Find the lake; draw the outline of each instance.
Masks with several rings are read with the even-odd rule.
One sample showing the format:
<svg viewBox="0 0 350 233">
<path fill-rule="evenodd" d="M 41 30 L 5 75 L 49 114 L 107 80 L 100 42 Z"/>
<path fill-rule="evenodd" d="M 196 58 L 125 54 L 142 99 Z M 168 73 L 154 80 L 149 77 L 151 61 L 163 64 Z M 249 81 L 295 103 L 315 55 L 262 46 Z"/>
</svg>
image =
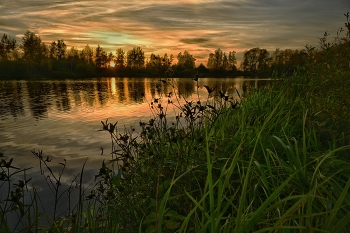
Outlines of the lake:
<svg viewBox="0 0 350 233">
<path fill-rule="evenodd" d="M 13 165 L 20 168 L 33 168 L 26 172 L 27 178 L 33 177 L 30 183 L 35 187 L 40 194 L 50 192 L 44 177 L 40 178 L 39 159 L 30 151 L 35 150 L 42 150 L 44 157 L 49 156 L 52 160 L 49 165 L 57 175 L 62 167 L 59 163 L 65 159 L 67 163 L 61 182 L 66 188 L 71 183 L 75 175 L 79 173 L 86 158 L 88 158 L 84 172 L 85 177 L 83 183 L 87 186 L 98 172 L 103 160 L 111 160 L 111 143 L 108 132 L 99 131 L 102 127 L 101 121 L 118 122 L 118 131 L 134 126 L 137 134 L 139 121 L 148 121 L 152 116 L 150 109 L 150 103 L 156 98 L 167 97 L 170 92 L 174 92 L 172 87 L 161 82 L 159 78 L 91 78 L 93 79 L 73 80 L 68 79 L 56 80 L 22 80 L 0 81 L 0 153 L 5 157 L 14 159 Z M 197 100 L 199 94 L 200 100 L 205 100 L 208 96 L 207 92 L 203 85 L 214 87 L 218 90 L 222 90 L 234 98 L 239 99 L 237 92 L 242 96 L 250 89 L 270 84 L 270 79 L 246 78 L 238 77 L 236 78 L 199 78 L 198 94 L 196 82 L 189 78 L 174 78 L 172 81 L 178 93 L 187 100 Z M 46 197 L 42 202 L 43 207 L 52 205 L 52 199 Z M 101 156 L 101 146 L 105 150 Z M 0 194 L 5 191 L 0 188 Z M 20 177 L 13 180 L 24 179 Z"/>
<path fill-rule="evenodd" d="M 149 104 L 153 99 L 168 95 L 168 93 L 173 91 L 171 87 L 161 82 L 159 78 L 91 78 L 93 79 L 73 80 L 68 79 L 58 80 L 24 80 L 0 81 L 0 153 L 9 158 L 14 158 L 14 164 L 18 167 L 34 167 L 31 172 L 38 168 L 38 159 L 30 152 L 34 149 L 42 150 L 45 156 L 52 158 L 55 164 L 65 159 L 67 160 L 67 180 L 80 169 L 84 160 L 88 157 L 87 170 L 96 173 L 102 161 L 110 159 L 109 153 L 111 152 L 109 134 L 98 130 L 102 128 L 101 121 L 118 122 L 118 128 L 122 130 L 126 127 L 133 126 L 137 127 L 140 121 L 147 121 L 152 117 Z M 242 96 L 250 88 L 256 88 L 269 83 L 269 79 L 248 78 L 238 77 L 236 78 L 199 78 L 199 97 L 206 100 L 207 92 L 203 85 L 211 87 L 217 86 L 217 90 L 223 90 L 237 99 L 236 89 Z M 189 78 L 173 79 L 177 90 L 186 100 L 197 99 L 196 82 Z M 104 148 L 105 152 L 102 156 L 100 147 Z"/>
</svg>

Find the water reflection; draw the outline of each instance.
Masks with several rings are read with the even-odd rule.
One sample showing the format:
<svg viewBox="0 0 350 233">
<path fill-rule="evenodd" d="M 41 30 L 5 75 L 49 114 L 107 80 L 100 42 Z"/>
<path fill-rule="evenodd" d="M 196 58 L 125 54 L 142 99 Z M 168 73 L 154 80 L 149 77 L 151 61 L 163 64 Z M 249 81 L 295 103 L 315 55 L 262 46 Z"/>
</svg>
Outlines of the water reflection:
<svg viewBox="0 0 350 233">
<path fill-rule="evenodd" d="M 52 83 L 50 82 L 31 81 L 29 82 L 25 82 L 25 89 L 24 91 L 28 93 L 27 98 L 27 102 L 29 103 L 29 107 L 32 113 L 32 116 L 37 119 L 40 119 L 48 116 L 48 110 L 52 104 L 52 100 L 51 96 L 52 90 Z"/>
<path fill-rule="evenodd" d="M 127 86 L 128 93 L 125 93 L 125 95 L 128 95 L 131 102 L 138 103 L 143 101 L 143 98 L 145 94 L 145 79 L 143 78 L 139 79 L 132 79 L 126 83 L 128 83 L 128 88 Z"/>
<path fill-rule="evenodd" d="M 50 111 L 64 112 L 69 113 L 74 108 L 89 108 L 104 107 L 112 104 L 129 105 L 144 103 L 145 98 L 149 100 L 158 97 L 162 95 L 166 96 L 169 92 L 173 91 L 171 86 L 153 78 L 96 78 L 98 79 L 80 80 L 23 81 L 0 81 L 0 118 L 4 119 L 10 116 L 16 119 L 26 114 L 25 108 L 28 108 L 32 117 L 38 120 L 48 117 Z M 201 93 L 206 94 L 203 85 L 212 87 L 216 86 L 218 90 L 226 91 L 230 95 L 236 95 L 236 88 L 242 96 L 251 88 L 257 88 L 262 85 L 266 85 L 268 82 L 257 79 L 245 79 L 241 78 L 231 79 L 221 79 L 207 78 L 200 80 L 199 84 Z M 196 93 L 196 82 L 191 79 L 174 79 L 175 86 L 181 96 L 188 98 Z"/>
<path fill-rule="evenodd" d="M 53 92 L 55 96 L 55 102 L 57 110 L 62 111 L 70 111 L 71 108 L 70 97 L 68 94 L 68 87 L 67 83 L 63 82 L 53 82 L 52 85 Z"/>
<path fill-rule="evenodd" d="M 34 167 L 28 171 L 28 177 L 37 177 L 31 181 L 35 187 L 42 187 L 41 193 L 49 193 L 43 179 L 38 171 L 38 159 L 30 153 L 34 148 L 43 151 L 44 155 L 52 158 L 51 165 L 53 169 L 60 168 L 59 162 L 67 158 L 67 168 L 63 176 L 62 183 L 68 184 L 79 171 L 86 158 L 89 158 L 83 174 L 87 177 L 84 181 L 87 186 L 96 174 L 103 160 L 109 160 L 111 150 L 109 133 L 98 131 L 101 127 L 100 120 L 112 122 L 118 121 L 118 130 L 123 130 L 124 125 L 137 125 L 140 120 L 144 121 L 148 120 L 151 114 L 148 102 L 161 96 L 166 96 L 173 91 L 172 87 L 156 79 L 146 78 L 97 78 L 84 80 L 47 80 L 25 81 L 0 81 L 0 151 L 5 157 L 14 158 L 14 166 L 23 168 Z M 199 94 L 204 99 L 208 96 L 203 84 L 226 92 L 237 99 L 236 88 L 242 96 L 251 88 L 257 88 L 263 85 L 268 85 L 269 81 L 264 80 L 236 78 L 237 79 L 219 79 L 208 78 L 199 80 Z M 180 94 L 188 100 L 197 98 L 197 83 L 191 79 L 174 79 L 173 84 Z M 102 156 L 100 147 L 105 148 L 105 152 Z M 47 205 L 51 203 L 46 197 Z"/>
<path fill-rule="evenodd" d="M 0 96 L 7 97 L 5 98 L 1 98 L 0 105 L 0 116 L 2 119 L 5 115 L 10 114 L 13 118 L 17 119 L 18 116 L 24 116 L 24 112 L 23 93 L 23 83 L 21 82 L 0 82 Z"/>
<path fill-rule="evenodd" d="M 100 122 L 109 119 L 109 123 L 118 121 L 118 127 L 122 130 L 129 125 L 137 126 L 140 121 L 146 121 L 153 116 L 148 105 L 153 99 L 162 96 L 168 96 L 168 92 L 173 92 L 172 85 L 168 85 L 158 79 L 146 78 L 95 78 L 97 79 L 74 80 L 0 81 L 0 152 L 9 157 L 20 157 L 26 159 L 20 160 L 25 165 L 32 163 L 36 166 L 36 159 L 31 157 L 30 151 L 34 148 L 42 150 L 47 154 L 58 159 L 67 158 L 72 159 L 87 158 L 85 157 L 103 159 L 100 154 L 100 147 L 109 148 L 111 144 L 107 133 L 96 131 L 102 127 Z M 204 100 L 207 96 L 207 92 L 203 85 L 212 87 L 216 86 L 218 90 L 226 91 L 230 95 L 237 99 L 236 88 L 242 96 L 247 89 L 268 84 L 269 81 L 249 80 L 241 78 L 231 79 L 220 79 L 206 78 L 199 81 L 199 95 Z M 180 95 L 188 100 L 197 99 L 197 83 L 191 79 L 174 79 L 172 83 Z"/>
</svg>

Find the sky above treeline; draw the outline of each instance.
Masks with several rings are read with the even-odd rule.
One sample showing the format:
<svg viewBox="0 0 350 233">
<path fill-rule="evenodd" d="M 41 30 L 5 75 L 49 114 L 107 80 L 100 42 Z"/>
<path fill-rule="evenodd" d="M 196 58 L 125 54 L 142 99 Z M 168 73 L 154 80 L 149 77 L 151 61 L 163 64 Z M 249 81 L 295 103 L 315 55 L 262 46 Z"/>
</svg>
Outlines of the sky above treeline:
<svg viewBox="0 0 350 233">
<path fill-rule="evenodd" d="M 39 0 L 0 0 L 0 32 L 16 38 L 19 43 L 23 35 L 28 29 L 42 38 L 43 42 L 48 44 L 59 39 L 63 39 L 69 48 L 73 46 L 82 50 L 86 44 L 95 49 L 99 45 L 107 51 L 115 53 L 116 48 L 121 48 L 127 51 L 136 46 L 140 46 L 148 57 L 152 53 L 162 55 L 166 53 L 175 55 L 187 49 L 197 59 L 196 64 L 202 62 L 206 65 L 208 54 L 219 48 L 225 52 L 236 51 L 238 59 L 242 58 L 243 51 L 256 47 L 264 48 L 271 52 L 278 48 L 303 49 L 306 44 L 318 47 L 318 39 L 327 30 L 334 37 L 338 28 L 343 27 L 346 20 L 344 13 L 350 12 L 350 0 L 233 0 L 229 1 L 215 0 L 199 0 L 151 1 L 91 0 L 87 1 L 77 0 L 63 0 L 59 1 Z"/>
</svg>

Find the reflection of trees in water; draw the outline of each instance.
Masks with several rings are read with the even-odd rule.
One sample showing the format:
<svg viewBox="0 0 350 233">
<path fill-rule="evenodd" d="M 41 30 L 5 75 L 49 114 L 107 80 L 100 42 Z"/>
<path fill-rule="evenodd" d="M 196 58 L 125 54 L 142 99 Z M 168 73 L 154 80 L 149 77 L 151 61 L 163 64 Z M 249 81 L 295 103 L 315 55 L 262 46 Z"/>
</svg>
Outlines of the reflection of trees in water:
<svg viewBox="0 0 350 233">
<path fill-rule="evenodd" d="M 143 98 L 145 94 L 145 78 L 139 78 L 137 79 L 129 79 L 128 82 L 128 94 L 130 98 L 131 101 L 138 103 L 143 102 Z"/>
<path fill-rule="evenodd" d="M 51 86 L 49 82 L 31 81 L 27 81 L 26 83 L 28 95 L 29 108 L 34 118 L 39 119 L 46 117 L 47 117 L 48 109 L 51 105 L 51 96 L 50 98 L 51 90 Z"/>
<path fill-rule="evenodd" d="M 118 98 L 120 102 L 121 103 L 125 101 L 126 99 L 125 93 L 125 89 L 124 80 L 119 78 L 116 81 L 115 86 L 116 84 L 116 92 L 118 96 Z"/>
<path fill-rule="evenodd" d="M 160 81 L 155 79 L 150 79 L 149 82 L 151 97 L 154 98 L 157 96 L 155 95 L 159 96 L 160 94 L 160 87 L 161 89 Z"/>
<path fill-rule="evenodd" d="M 182 97 L 187 98 L 192 95 L 195 91 L 196 90 L 195 88 L 196 82 L 194 80 L 190 79 L 179 79 L 178 78 L 177 85 L 178 92 Z"/>
<path fill-rule="evenodd" d="M 70 111 L 72 107 L 72 100 L 75 104 L 73 105 L 78 106 L 87 105 L 93 108 L 95 101 L 95 86 L 93 81 L 88 80 L 86 81 L 67 81 L 69 82 L 63 81 L 53 82 L 53 91 L 56 97 L 56 104 L 57 110 L 62 111 Z"/>
<path fill-rule="evenodd" d="M 81 87 L 81 90 L 83 94 L 83 101 L 89 105 L 91 107 L 93 107 L 94 106 L 95 94 L 94 82 L 92 81 L 87 81 L 86 83 L 85 81 Z"/>
<path fill-rule="evenodd" d="M 144 94 L 149 101 L 155 98 L 167 96 L 169 92 L 174 92 L 172 86 L 165 83 L 156 78 L 117 78 L 113 79 L 107 78 L 100 78 L 81 81 L 76 81 L 72 80 L 68 81 L 63 80 L 57 81 L 31 81 L 19 82 L 21 81 L 0 82 L 0 116 L 12 115 L 15 118 L 25 114 L 26 104 L 25 98 L 28 98 L 29 109 L 34 118 L 40 118 L 47 117 L 48 111 L 55 100 L 55 107 L 60 111 L 71 111 L 73 101 L 76 107 L 95 107 L 97 103 L 105 107 L 107 102 L 112 102 L 115 104 L 122 104 L 128 101 L 128 104 L 137 103 L 142 103 Z M 200 90 L 200 95 L 207 95 L 204 85 L 226 92 L 229 96 L 233 96 L 238 99 L 236 88 L 242 97 L 253 89 L 270 84 L 268 81 L 238 78 L 239 79 L 219 79 L 210 78 L 199 80 Z M 196 82 L 191 79 L 176 79 L 168 81 L 173 83 L 175 88 L 186 100 L 196 93 Z"/>
<path fill-rule="evenodd" d="M 8 81 L 10 82 L 1 82 L 0 85 L 0 116 L 4 116 L 8 114 L 11 114 L 15 119 L 19 116 L 23 116 L 25 115 L 24 111 L 23 96 L 23 83 L 19 82 L 14 82 Z"/>
<path fill-rule="evenodd" d="M 158 79 L 154 79 L 150 78 L 148 81 L 150 90 L 149 91 L 151 95 L 152 98 L 154 98 L 162 96 L 168 96 L 169 92 L 173 92 L 174 91 L 171 85 L 167 84 L 163 82 Z M 186 97 L 190 96 L 194 93 L 195 89 L 195 82 L 191 79 L 175 79 L 173 80 L 168 80 L 168 82 L 171 82 L 175 87 L 180 94 L 186 98 Z"/>
<path fill-rule="evenodd" d="M 82 82 L 71 82 L 70 85 L 70 90 L 72 90 L 71 96 L 73 96 L 74 100 L 75 106 L 81 106 L 82 102 L 82 99 L 80 93 L 81 95 L 82 86 L 85 84 Z"/>
<path fill-rule="evenodd" d="M 207 85 L 211 87 L 216 87 L 216 90 L 219 90 L 225 92 L 230 96 L 232 96 L 236 98 L 240 98 L 237 95 L 236 90 L 238 91 L 241 97 L 245 96 L 254 89 L 257 89 L 263 86 L 269 85 L 270 80 L 261 80 L 257 78 L 255 79 L 246 79 L 242 78 L 234 79 L 230 78 L 224 79 L 215 79 L 209 78 L 204 81 L 205 85 Z"/>
<path fill-rule="evenodd" d="M 53 91 L 56 97 L 55 101 L 57 110 L 62 111 L 69 111 L 71 110 L 71 106 L 70 99 L 68 93 L 68 91 L 67 82 L 63 81 L 57 81 L 59 82 L 54 82 L 52 83 Z"/>
<path fill-rule="evenodd" d="M 105 105 L 105 104 L 108 100 L 109 95 L 110 95 L 108 87 L 108 82 L 111 79 L 108 79 L 108 81 L 103 81 L 103 79 L 99 78 L 98 77 L 96 85 L 97 89 L 97 97 L 99 102 L 101 106 Z"/>
<path fill-rule="evenodd" d="M 117 79 L 115 84 L 116 86 L 116 91 L 119 96 L 119 102 L 123 103 L 124 100 L 128 99 L 132 102 L 138 103 L 143 101 L 143 94 L 147 94 L 146 98 L 156 98 L 162 96 L 167 96 L 169 93 L 174 91 L 171 85 L 166 84 L 166 83 L 154 78 L 126 78 L 124 79 Z M 259 88 L 267 83 L 258 79 L 254 80 L 234 79 L 221 79 L 209 78 L 201 82 L 200 86 L 203 90 L 203 85 L 206 85 L 210 87 L 216 87 L 215 91 L 216 90 L 220 90 L 227 93 L 228 95 L 233 96 L 237 95 L 236 89 L 239 91 L 241 96 L 248 92 L 254 88 Z M 196 91 L 196 82 L 191 79 L 183 79 L 179 78 L 181 79 L 166 80 L 173 83 L 175 88 L 184 98 L 188 98 L 193 95 Z M 112 90 L 107 90 L 110 92 Z"/>
</svg>

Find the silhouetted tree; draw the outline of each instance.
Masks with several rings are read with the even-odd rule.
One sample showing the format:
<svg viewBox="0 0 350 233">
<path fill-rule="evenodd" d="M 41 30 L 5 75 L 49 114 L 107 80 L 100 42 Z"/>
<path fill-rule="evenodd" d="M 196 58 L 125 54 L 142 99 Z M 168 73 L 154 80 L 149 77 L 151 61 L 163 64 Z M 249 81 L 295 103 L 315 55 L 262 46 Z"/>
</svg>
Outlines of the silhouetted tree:
<svg viewBox="0 0 350 233">
<path fill-rule="evenodd" d="M 235 51 L 231 51 L 229 52 L 228 61 L 228 70 L 233 71 L 237 71 L 237 66 L 236 68 L 237 60 L 235 55 L 236 53 Z"/>
<path fill-rule="evenodd" d="M 307 55 L 308 54 L 306 50 L 293 50 L 291 49 L 281 50 L 278 48 L 272 53 L 271 58 L 271 70 L 278 73 L 284 72 L 287 73 L 292 73 L 297 67 L 305 62 L 305 59 Z"/>
<path fill-rule="evenodd" d="M 236 62 L 235 51 L 229 52 L 229 53 L 228 57 L 225 52 L 224 53 L 221 49 L 217 49 L 214 53 L 210 53 L 208 59 L 207 66 L 210 71 L 214 72 L 218 72 L 222 74 L 224 74 L 228 72 L 229 71 L 236 71 L 236 65 L 235 67 Z"/>
<path fill-rule="evenodd" d="M 107 57 L 107 67 L 110 67 L 110 63 L 113 61 L 114 63 L 114 57 L 115 57 L 112 52 L 110 52 Z"/>
<path fill-rule="evenodd" d="M 203 65 L 201 62 L 200 64 L 197 68 L 196 66 L 196 72 L 197 70 L 198 74 L 204 74 L 209 73 L 209 69 Z"/>
<path fill-rule="evenodd" d="M 80 57 L 79 59 L 79 53 L 78 49 L 74 48 L 76 47 L 71 47 L 71 48 L 68 53 L 67 58 L 68 62 L 69 60 L 69 65 L 71 70 L 74 70 L 75 67 L 79 61 Z"/>
<path fill-rule="evenodd" d="M 195 70 L 195 60 L 196 60 L 189 52 L 185 50 L 184 53 L 181 53 L 181 52 L 177 55 L 177 59 L 178 61 L 176 65 L 173 65 L 173 69 L 175 73 L 176 76 L 184 76 L 189 77 L 194 75 L 196 71 Z"/>
<path fill-rule="evenodd" d="M 120 70 L 124 68 L 125 66 L 125 53 L 123 49 L 119 48 L 116 51 L 115 59 L 114 61 L 115 65 L 115 69 Z"/>
<path fill-rule="evenodd" d="M 257 47 L 244 52 L 244 60 L 242 64 L 242 66 L 243 70 L 253 72 L 255 73 L 258 70 L 262 71 L 266 71 L 268 67 L 269 57 L 269 52 L 265 49 L 261 49 Z"/>
<path fill-rule="evenodd" d="M 208 59 L 207 65 L 208 69 L 213 70 L 222 70 L 223 68 L 223 56 L 224 54 L 221 49 L 218 49 L 213 52 L 215 53 L 210 53 Z"/>
<path fill-rule="evenodd" d="M 57 49 L 56 53 L 57 59 L 61 59 L 65 58 L 66 54 L 66 51 L 67 47 L 63 40 L 58 40 L 57 43 Z"/>
<path fill-rule="evenodd" d="M 147 60 L 146 64 L 146 68 L 149 74 L 154 75 L 158 75 L 162 64 L 161 61 L 161 59 L 159 55 L 156 55 L 152 53 L 150 56 L 149 60 Z"/>
<path fill-rule="evenodd" d="M 144 53 L 140 47 L 134 47 L 133 49 L 128 51 L 127 54 L 127 66 L 130 68 L 135 69 L 139 69 L 144 68 L 145 62 L 145 58 Z"/>
<path fill-rule="evenodd" d="M 345 24 L 346 30 L 347 28 L 346 35 L 348 39 L 347 43 L 348 42 L 350 42 L 350 16 L 348 11 L 346 14 L 343 15 L 345 16 L 347 20 L 346 20 L 347 22 Z"/>
<path fill-rule="evenodd" d="M 71 48 L 68 53 L 67 56 L 67 58 L 77 60 L 75 61 L 79 60 L 79 50 L 75 47 L 71 47 Z"/>
<path fill-rule="evenodd" d="M 49 49 L 49 57 L 53 59 L 57 59 L 56 55 L 57 45 L 55 41 L 54 41 L 50 44 Z"/>
<path fill-rule="evenodd" d="M 17 58 L 17 41 L 13 38 L 4 34 L 3 35 L 0 41 L 0 60 L 5 60 L 5 61 Z"/>
<path fill-rule="evenodd" d="M 80 58 L 85 61 L 89 64 L 91 64 L 93 61 L 93 48 L 92 50 L 88 44 L 87 44 L 81 52 L 80 54 Z"/>
<path fill-rule="evenodd" d="M 54 58 L 59 60 L 64 58 L 66 55 L 66 51 L 67 47 L 63 40 L 58 40 L 57 43 L 55 41 L 51 43 L 50 50 L 50 57 Z"/>
<path fill-rule="evenodd" d="M 258 59 L 259 52 L 259 48 L 254 48 L 244 52 L 244 59 L 242 65 L 243 70 L 248 71 L 256 72 Z"/>
<path fill-rule="evenodd" d="M 226 71 L 227 70 L 229 69 L 228 59 L 225 52 L 223 53 L 222 62 L 222 70 Z"/>
<path fill-rule="evenodd" d="M 34 32 L 27 31 L 22 38 L 22 43 L 21 47 L 23 50 L 23 59 L 27 60 L 28 62 L 39 63 L 42 59 L 46 57 L 48 52 L 46 46 L 42 41 L 40 37 L 41 36 L 36 36 Z"/>
<path fill-rule="evenodd" d="M 194 70 L 195 68 L 195 60 L 196 60 L 189 52 L 185 50 L 183 54 L 180 52 L 177 56 L 178 61 L 177 66 L 183 69 Z"/>
<path fill-rule="evenodd" d="M 260 49 L 259 53 L 258 62 L 258 70 L 261 71 L 267 71 L 268 67 L 269 69 L 269 64 L 268 64 L 270 60 L 269 53 L 266 49 Z"/>
<path fill-rule="evenodd" d="M 166 52 L 163 56 L 164 57 L 160 57 L 160 61 L 162 70 L 162 72 L 167 70 L 170 66 L 171 67 L 172 62 L 174 58 L 175 57 L 171 54 L 169 57 Z"/>
<path fill-rule="evenodd" d="M 153 76 L 163 76 L 167 70 L 171 65 L 173 59 L 173 55 L 169 55 L 171 56 L 169 58 L 166 52 L 163 57 L 159 55 L 156 55 L 152 53 L 150 56 L 150 58 L 146 64 L 146 68 L 148 73 Z"/>
<path fill-rule="evenodd" d="M 107 67 L 106 66 L 108 62 L 108 57 L 106 53 L 103 48 L 101 48 L 98 44 L 98 46 L 95 51 L 96 51 L 95 54 L 95 63 L 96 67 L 101 68 Z"/>
</svg>

